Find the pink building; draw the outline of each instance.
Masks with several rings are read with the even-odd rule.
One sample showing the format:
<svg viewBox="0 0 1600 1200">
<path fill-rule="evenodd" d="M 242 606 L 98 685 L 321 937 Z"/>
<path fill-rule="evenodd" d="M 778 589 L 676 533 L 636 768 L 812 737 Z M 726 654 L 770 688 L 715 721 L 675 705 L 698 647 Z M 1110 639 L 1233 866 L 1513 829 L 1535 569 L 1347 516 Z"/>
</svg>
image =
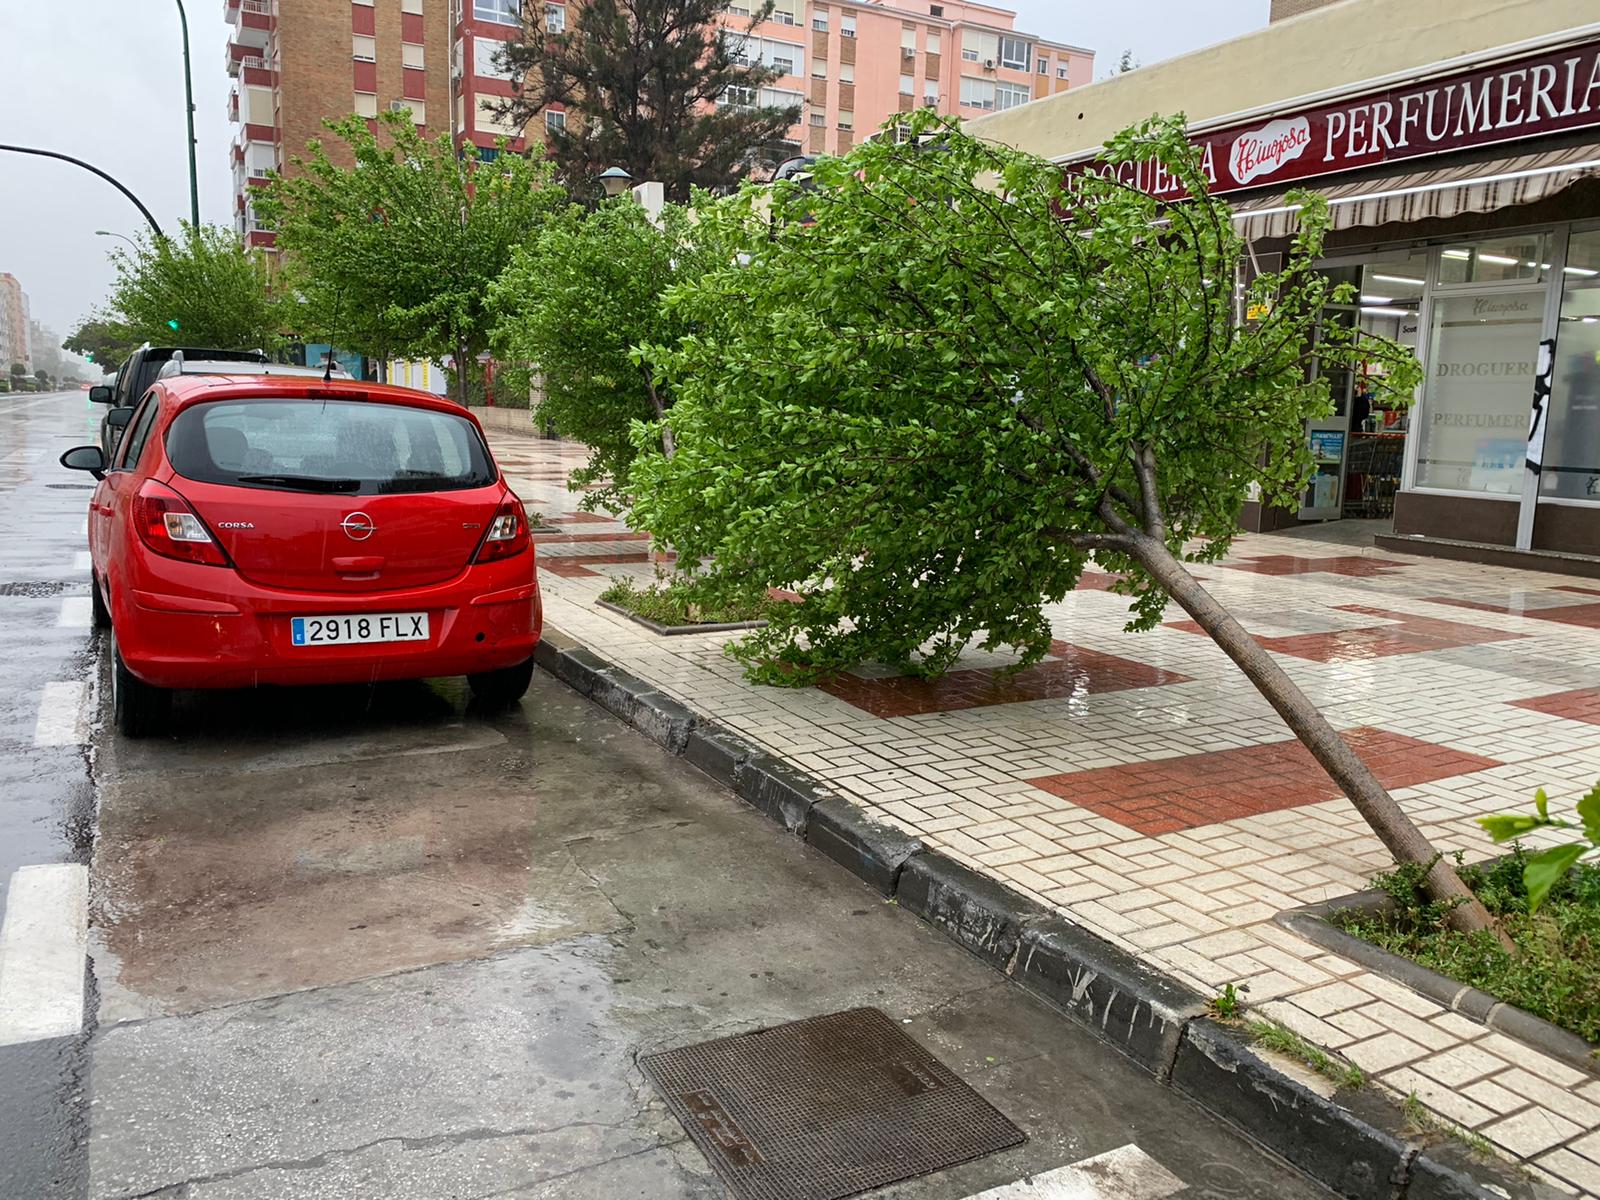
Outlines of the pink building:
<svg viewBox="0 0 1600 1200">
<path fill-rule="evenodd" d="M 969 117 L 1009 108 L 1092 81 L 1094 52 L 1014 30 L 1015 12 L 993 5 L 939 0 L 777 0 L 774 14 L 744 37 L 739 19 L 750 14 L 735 0 L 729 16 L 744 58 L 780 68 L 785 74 L 756 96 L 725 94 L 722 104 L 801 104 L 802 119 L 789 133 L 797 153 L 844 153 L 896 113 L 925 107 Z"/>
</svg>

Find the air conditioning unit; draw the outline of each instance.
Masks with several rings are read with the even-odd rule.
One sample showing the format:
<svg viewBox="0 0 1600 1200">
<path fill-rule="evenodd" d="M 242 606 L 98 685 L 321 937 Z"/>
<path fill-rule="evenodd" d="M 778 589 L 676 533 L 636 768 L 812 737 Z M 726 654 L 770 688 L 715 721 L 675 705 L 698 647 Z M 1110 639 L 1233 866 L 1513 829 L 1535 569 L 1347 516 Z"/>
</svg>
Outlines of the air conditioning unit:
<svg viewBox="0 0 1600 1200">
<path fill-rule="evenodd" d="M 997 69 L 997 62 L 994 58 L 983 59 L 983 69 L 992 71 Z"/>
<path fill-rule="evenodd" d="M 400 99 L 389 101 L 389 111 L 394 112 L 406 111 L 413 108 L 413 102 L 408 100 Z"/>
<path fill-rule="evenodd" d="M 906 59 L 914 59 L 916 52 L 914 47 L 902 47 L 902 57 Z"/>
</svg>

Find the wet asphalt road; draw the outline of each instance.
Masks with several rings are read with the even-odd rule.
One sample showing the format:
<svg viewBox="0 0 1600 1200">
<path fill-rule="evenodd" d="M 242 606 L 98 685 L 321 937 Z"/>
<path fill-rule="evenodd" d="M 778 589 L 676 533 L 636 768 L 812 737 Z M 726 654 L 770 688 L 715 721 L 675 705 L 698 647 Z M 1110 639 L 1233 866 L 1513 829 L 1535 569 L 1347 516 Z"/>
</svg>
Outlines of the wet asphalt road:
<svg viewBox="0 0 1600 1200">
<path fill-rule="evenodd" d="M 84 392 L 0 397 L 0 682 L 0 920 L 5 919 L 6 885 L 18 867 L 37 863 L 88 862 L 93 838 L 93 792 L 88 745 L 66 736 L 35 745 L 41 698 L 50 682 L 86 688 L 94 678 L 94 651 L 88 627 L 63 623 L 63 599 L 88 597 L 87 576 L 76 556 L 87 547 L 82 529 L 89 495 L 88 478 L 62 470 L 56 461 L 63 448 L 95 440 L 103 407 L 90 405 Z M 86 1182 L 82 1152 L 81 1093 L 86 1035 L 78 1035 L 0 1047 L 0 1198 L 79 1196 Z"/>
<path fill-rule="evenodd" d="M 0 1052 L 0 1197 L 219 1200 L 721 1197 L 724 1189 L 638 1069 L 637 1055 L 867 1004 L 881 1009 L 1027 1132 L 1024 1145 L 877 1193 L 907 1200 L 955 1200 L 1131 1144 L 1177 1178 L 1177 1190 L 1103 1192 L 1120 1200 L 1309 1200 L 1326 1194 L 1254 1148 L 675 759 L 540 673 L 520 709 L 496 716 L 472 711 L 459 679 L 385 687 L 182 697 L 174 736 L 133 744 L 87 726 L 85 745 L 34 747 L 40 691 L 47 682 L 104 684 L 88 629 L 59 627 L 64 597 L 0 598 L 6 783 L 0 817 L 3 868 L 91 855 L 92 1034 Z M 73 569 L 88 492 L 47 488 L 72 479 L 50 465 L 65 446 L 89 439 L 87 405 L 74 395 L 0 412 L 5 532 L 0 581 L 54 581 L 82 593 L 87 574 Z"/>
</svg>

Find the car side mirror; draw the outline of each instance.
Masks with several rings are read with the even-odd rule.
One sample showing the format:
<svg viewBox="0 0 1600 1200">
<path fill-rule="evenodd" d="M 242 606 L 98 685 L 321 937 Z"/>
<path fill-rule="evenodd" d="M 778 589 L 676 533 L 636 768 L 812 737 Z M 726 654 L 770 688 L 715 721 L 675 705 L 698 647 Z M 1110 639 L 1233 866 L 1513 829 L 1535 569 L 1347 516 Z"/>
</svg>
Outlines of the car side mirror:
<svg viewBox="0 0 1600 1200">
<path fill-rule="evenodd" d="M 113 402 L 113 388 L 107 385 L 93 385 L 89 390 L 89 401 L 96 403 L 109 404 Z"/>
<path fill-rule="evenodd" d="M 103 450 L 96 445 L 74 447 L 62 454 L 59 460 L 62 466 L 69 469 L 87 471 L 97 479 L 104 479 L 106 460 Z"/>
<path fill-rule="evenodd" d="M 135 410 L 132 406 L 116 407 L 109 411 L 105 419 L 106 423 L 113 428 L 124 429 L 129 423 Z"/>
</svg>

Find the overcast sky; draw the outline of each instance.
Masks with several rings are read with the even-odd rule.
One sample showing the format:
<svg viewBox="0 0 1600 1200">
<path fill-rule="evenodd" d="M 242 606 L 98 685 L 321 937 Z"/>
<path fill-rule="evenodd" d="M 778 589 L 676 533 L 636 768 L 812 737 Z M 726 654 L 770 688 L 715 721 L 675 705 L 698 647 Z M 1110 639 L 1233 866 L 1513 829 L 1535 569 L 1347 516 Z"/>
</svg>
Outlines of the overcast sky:
<svg viewBox="0 0 1600 1200">
<path fill-rule="evenodd" d="M 189 212 L 181 49 L 177 5 L 163 0 L 82 0 L 76 5 L 0 0 L 0 142 L 47 148 L 85 158 L 120 179 L 144 201 L 164 228 L 172 231 Z M 143 223 L 136 209 L 106 183 L 70 165 L 0 152 L 0 270 L 16 274 L 29 294 L 35 318 L 64 336 L 104 297 L 112 276 L 105 252 L 117 242 L 94 235 L 100 228 L 131 236 Z M 1268 0 L 999 0 L 1017 9 L 1020 29 L 1096 50 L 1098 77 L 1129 47 L 1144 65 L 1232 37 L 1266 23 Z M 228 33 L 220 0 L 187 0 L 194 68 L 201 220 L 230 223 L 231 190 L 224 49 Z"/>
</svg>

